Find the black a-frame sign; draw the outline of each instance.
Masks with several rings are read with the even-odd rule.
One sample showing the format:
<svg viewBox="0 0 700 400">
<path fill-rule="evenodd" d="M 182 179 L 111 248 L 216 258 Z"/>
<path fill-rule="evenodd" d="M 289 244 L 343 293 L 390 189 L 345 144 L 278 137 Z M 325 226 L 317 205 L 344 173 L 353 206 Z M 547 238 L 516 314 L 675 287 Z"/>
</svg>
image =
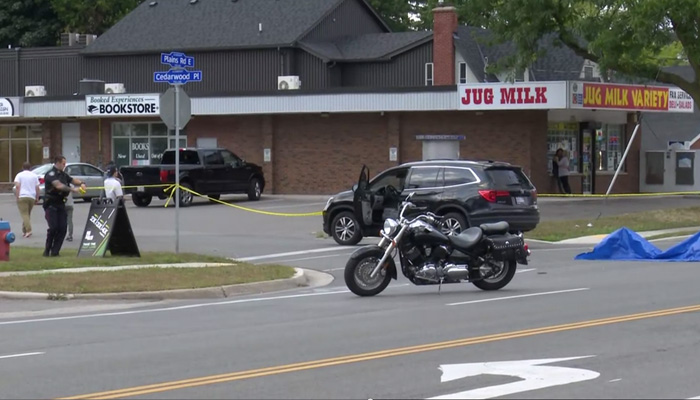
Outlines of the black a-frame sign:
<svg viewBox="0 0 700 400">
<path fill-rule="evenodd" d="M 78 257 L 103 257 L 108 249 L 113 256 L 128 256 L 141 257 L 130 223 L 125 205 L 121 197 L 115 204 L 111 199 L 101 198 L 93 198 L 91 204 L 85 229 L 78 252 Z"/>
</svg>

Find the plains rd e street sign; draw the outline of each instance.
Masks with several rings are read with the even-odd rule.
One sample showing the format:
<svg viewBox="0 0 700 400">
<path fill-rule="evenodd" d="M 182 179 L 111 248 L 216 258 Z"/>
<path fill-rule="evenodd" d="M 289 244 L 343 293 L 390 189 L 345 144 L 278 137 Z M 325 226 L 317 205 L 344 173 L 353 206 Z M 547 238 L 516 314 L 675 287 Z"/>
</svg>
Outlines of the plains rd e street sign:
<svg viewBox="0 0 700 400">
<path fill-rule="evenodd" d="M 173 52 L 169 53 L 161 53 L 161 64 L 169 65 L 176 68 L 190 68 L 194 67 L 195 63 L 194 57 L 187 56 L 183 53 L 179 52 Z"/>
<path fill-rule="evenodd" d="M 175 104 L 175 88 L 171 87 L 160 96 L 160 117 L 169 129 L 174 130 L 175 128 L 176 111 Z M 180 129 L 184 128 L 191 118 L 191 100 L 184 90 L 180 90 L 179 97 L 179 127 Z"/>
</svg>

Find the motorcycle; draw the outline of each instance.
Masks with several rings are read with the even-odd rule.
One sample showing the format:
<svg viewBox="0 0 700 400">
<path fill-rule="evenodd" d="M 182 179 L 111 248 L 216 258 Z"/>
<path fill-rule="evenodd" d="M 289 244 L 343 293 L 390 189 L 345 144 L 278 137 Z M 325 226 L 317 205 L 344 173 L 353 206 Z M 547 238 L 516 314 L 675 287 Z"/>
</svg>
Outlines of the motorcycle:
<svg viewBox="0 0 700 400">
<path fill-rule="evenodd" d="M 366 246 L 353 252 L 345 267 L 344 277 L 347 287 L 357 296 L 373 296 L 382 292 L 389 284 L 392 278 L 397 280 L 397 269 L 393 258 L 398 254 L 403 275 L 416 285 L 439 285 L 451 283 L 469 282 L 483 290 L 498 290 L 506 286 L 513 278 L 518 264 L 528 265 L 527 258 L 531 253 L 521 233 L 509 233 L 509 225 L 505 221 L 468 228 L 457 235 L 447 235 L 441 231 L 441 217 L 430 212 L 422 213 L 411 219 L 404 216 L 407 210 L 425 210 L 410 202 L 413 192 L 402 203 L 398 219 L 387 218 L 381 231 L 382 238 L 377 245 Z"/>
</svg>

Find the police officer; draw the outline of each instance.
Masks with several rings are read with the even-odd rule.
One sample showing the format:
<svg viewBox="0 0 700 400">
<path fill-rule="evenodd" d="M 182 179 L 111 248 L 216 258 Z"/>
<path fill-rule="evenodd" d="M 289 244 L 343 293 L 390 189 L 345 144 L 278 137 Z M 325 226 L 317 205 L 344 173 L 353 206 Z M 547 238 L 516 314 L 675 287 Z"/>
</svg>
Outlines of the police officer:
<svg viewBox="0 0 700 400">
<path fill-rule="evenodd" d="M 70 192 L 77 192 L 86 188 L 85 183 L 76 178 L 73 178 L 64 172 L 66 165 L 66 160 L 64 156 L 56 156 L 54 160 L 54 167 L 45 174 L 45 198 L 43 207 L 45 210 L 45 215 L 49 226 L 45 248 L 43 255 L 46 257 L 51 256 L 58 256 L 66 234 L 67 226 L 67 216 L 65 205 L 68 196 Z M 71 188 L 70 183 L 79 187 Z"/>
</svg>

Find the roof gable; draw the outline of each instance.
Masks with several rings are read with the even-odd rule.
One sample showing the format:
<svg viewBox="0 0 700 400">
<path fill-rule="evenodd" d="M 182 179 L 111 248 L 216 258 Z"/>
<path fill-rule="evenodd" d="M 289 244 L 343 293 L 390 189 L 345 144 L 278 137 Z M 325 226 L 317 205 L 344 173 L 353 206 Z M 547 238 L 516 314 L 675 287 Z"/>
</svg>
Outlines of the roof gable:
<svg viewBox="0 0 700 400">
<path fill-rule="evenodd" d="M 484 71 L 489 64 L 494 64 L 500 59 L 510 56 L 516 52 L 515 46 L 512 42 L 499 43 L 494 41 L 495 37 L 489 30 L 468 26 L 458 26 L 456 34 L 457 39 L 454 44 L 480 82 L 498 81 L 495 76 Z M 529 68 L 531 76 L 534 80 L 541 81 L 578 80 L 585 60 L 560 42 L 552 34 L 541 38 L 538 44 L 540 48 L 545 49 L 545 54 L 539 57 Z"/>
<path fill-rule="evenodd" d="M 103 55 L 125 53 L 150 53 L 170 50 L 187 51 L 290 46 L 338 5 L 343 0 L 198 0 L 193 3 L 189 0 L 147 0 L 83 50 L 83 54 Z"/>
<path fill-rule="evenodd" d="M 332 61 L 363 61 L 386 60 L 397 54 L 401 53 L 421 44 L 428 42 L 432 39 L 432 31 L 421 31 L 417 32 L 404 32 L 369 34 L 345 37 L 332 42 L 304 41 L 299 43 L 302 48 L 327 62 Z"/>
</svg>

